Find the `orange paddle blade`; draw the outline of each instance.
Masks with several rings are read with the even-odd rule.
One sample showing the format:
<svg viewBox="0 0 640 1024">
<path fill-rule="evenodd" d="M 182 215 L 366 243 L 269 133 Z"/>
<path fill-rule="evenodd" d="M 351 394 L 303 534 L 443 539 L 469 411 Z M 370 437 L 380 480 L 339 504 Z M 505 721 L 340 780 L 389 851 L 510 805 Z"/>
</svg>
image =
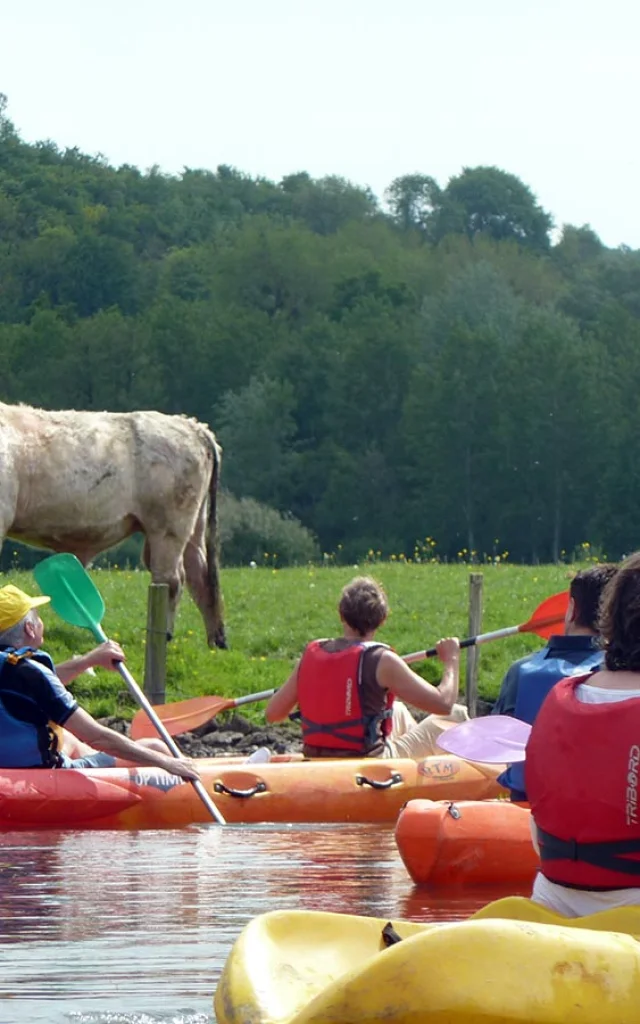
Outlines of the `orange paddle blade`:
<svg viewBox="0 0 640 1024">
<path fill-rule="evenodd" d="M 154 710 L 171 735 L 179 735 L 192 730 L 204 724 L 221 712 L 235 706 L 236 702 L 235 698 L 229 699 L 217 696 L 206 696 L 163 705 L 154 705 Z M 144 710 L 140 710 L 133 717 L 130 729 L 130 739 L 137 740 L 156 736 L 156 732 L 152 723 Z"/>
<path fill-rule="evenodd" d="M 551 596 L 541 603 L 528 621 L 518 627 L 518 632 L 534 632 L 543 639 L 547 639 L 551 636 L 560 632 L 558 626 L 563 623 L 568 607 L 570 595 L 568 591 L 563 591 Z"/>
</svg>

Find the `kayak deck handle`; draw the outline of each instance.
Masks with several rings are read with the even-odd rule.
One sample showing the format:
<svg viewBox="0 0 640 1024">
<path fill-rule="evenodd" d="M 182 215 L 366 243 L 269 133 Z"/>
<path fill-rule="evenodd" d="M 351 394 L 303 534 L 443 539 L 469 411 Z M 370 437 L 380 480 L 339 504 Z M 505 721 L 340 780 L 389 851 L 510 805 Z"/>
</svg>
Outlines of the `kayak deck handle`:
<svg viewBox="0 0 640 1024">
<path fill-rule="evenodd" d="M 267 791 L 267 784 L 263 781 L 259 781 L 252 787 L 243 790 L 232 787 L 228 787 L 224 782 L 216 781 L 213 788 L 216 793 L 222 793 L 237 798 L 248 798 L 260 793 Z"/>
<path fill-rule="evenodd" d="M 369 778 L 361 774 L 357 774 L 355 778 L 356 784 L 359 786 L 369 786 L 374 789 L 379 790 L 384 790 L 388 789 L 394 785 L 401 783 L 403 779 L 402 775 L 398 772 L 393 772 L 389 779 L 383 781 Z"/>
</svg>

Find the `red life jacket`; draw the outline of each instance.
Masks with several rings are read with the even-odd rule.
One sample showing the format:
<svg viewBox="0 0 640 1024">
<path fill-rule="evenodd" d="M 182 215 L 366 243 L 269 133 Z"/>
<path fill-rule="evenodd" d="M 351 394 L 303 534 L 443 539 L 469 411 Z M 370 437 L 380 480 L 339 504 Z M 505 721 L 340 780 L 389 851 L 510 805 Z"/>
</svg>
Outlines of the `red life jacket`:
<svg viewBox="0 0 640 1024">
<path fill-rule="evenodd" d="M 323 748 L 351 751 L 365 755 L 391 732 L 393 695 L 389 693 L 382 699 L 379 713 L 363 716 L 361 697 L 363 656 L 366 650 L 387 645 L 370 642 L 357 643 L 337 652 L 328 652 L 319 640 L 310 643 L 303 654 L 298 671 L 297 684 L 298 700 L 304 743 Z"/>
<path fill-rule="evenodd" d="M 589 674 L 562 680 L 550 691 L 536 719 L 527 745 L 525 770 L 526 790 L 538 831 L 542 872 L 549 880 L 566 886 L 591 890 L 606 890 L 640 886 L 640 808 L 638 802 L 638 788 L 640 776 L 640 698 L 631 698 L 617 703 L 589 704 L 580 702 L 575 695 L 576 686 L 590 678 Z"/>
</svg>

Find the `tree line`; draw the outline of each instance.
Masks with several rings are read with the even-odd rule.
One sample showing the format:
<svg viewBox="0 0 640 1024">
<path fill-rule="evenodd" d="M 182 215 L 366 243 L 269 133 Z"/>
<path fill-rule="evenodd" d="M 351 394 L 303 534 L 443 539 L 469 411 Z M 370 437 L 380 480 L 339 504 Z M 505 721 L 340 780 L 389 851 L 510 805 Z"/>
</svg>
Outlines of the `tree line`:
<svg viewBox="0 0 640 1024">
<path fill-rule="evenodd" d="M 496 167 L 466 168 L 442 186 L 428 175 L 410 174 L 391 182 L 382 203 L 369 190 L 334 176 L 315 180 L 303 171 L 274 182 L 222 165 L 214 171 L 187 168 L 178 176 L 124 166 L 46 141 L 28 145 L 8 117 L 6 98 L 0 96 L 0 349 L 3 359 L 1 400 L 47 407 L 122 410 L 150 408 L 196 416 L 213 426 L 224 448 L 222 485 L 238 499 L 253 499 L 299 521 L 316 534 L 321 550 L 359 559 L 368 551 L 451 558 L 509 551 L 509 559 L 535 562 L 570 557 L 583 541 L 613 558 L 637 546 L 640 349 L 640 251 L 606 248 L 590 227 L 566 225 L 555 235 L 551 218 L 522 180 Z"/>
</svg>

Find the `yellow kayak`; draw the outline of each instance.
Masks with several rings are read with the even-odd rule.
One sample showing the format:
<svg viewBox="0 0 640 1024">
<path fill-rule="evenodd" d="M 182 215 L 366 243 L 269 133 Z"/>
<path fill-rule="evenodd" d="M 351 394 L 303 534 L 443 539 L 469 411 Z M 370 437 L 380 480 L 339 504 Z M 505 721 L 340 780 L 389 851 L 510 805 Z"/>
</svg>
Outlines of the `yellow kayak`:
<svg viewBox="0 0 640 1024">
<path fill-rule="evenodd" d="M 520 897 L 510 897 L 489 905 L 468 920 L 444 925 L 425 924 L 320 912 L 276 911 L 256 917 L 246 926 L 231 950 L 213 998 L 217 1024 L 372 1024 L 381 1020 L 401 1024 L 613 1024 L 636 1024 L 640 1019 L 640 945 L 634 936 L 640 936 L 640 907 L 623 908 L 576 919 L 564 919 Z M 390 946 L 382 934 L 390 932 Z"/>
</svg>

